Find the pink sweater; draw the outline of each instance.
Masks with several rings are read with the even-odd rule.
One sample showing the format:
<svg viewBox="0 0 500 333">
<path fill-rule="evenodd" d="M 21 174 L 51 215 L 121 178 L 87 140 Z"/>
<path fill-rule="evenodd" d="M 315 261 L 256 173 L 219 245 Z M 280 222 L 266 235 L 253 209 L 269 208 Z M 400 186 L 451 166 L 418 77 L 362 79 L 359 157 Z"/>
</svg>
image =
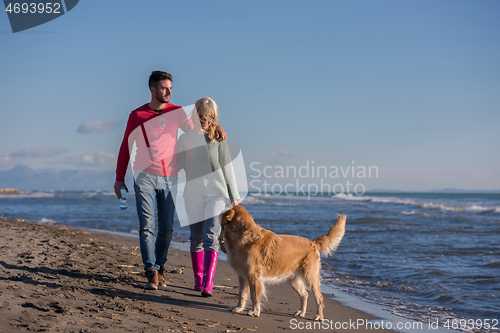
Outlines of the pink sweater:
<svg viewBox="0 0 500 333">
<path fill-rule="evenodd" d="M 178 172 L 178 168 L 176 155 L 177 149 L 177 134 L 179 127 L 185 132 L 192 130 L 193 126 L 182 107 L 167 103 L 160 116 L 146 104 L 138 108 L 130 113 L 122 143 L 118 154 L 116 174 L 116 181 L 124 181 L 130 156 L 134 142 L 135 141 L 137 149 L 133 167 L 134 171 L 138 170 L 147 172 L 153 174 L 165 176 L 177 176 Z"/>
</svg>

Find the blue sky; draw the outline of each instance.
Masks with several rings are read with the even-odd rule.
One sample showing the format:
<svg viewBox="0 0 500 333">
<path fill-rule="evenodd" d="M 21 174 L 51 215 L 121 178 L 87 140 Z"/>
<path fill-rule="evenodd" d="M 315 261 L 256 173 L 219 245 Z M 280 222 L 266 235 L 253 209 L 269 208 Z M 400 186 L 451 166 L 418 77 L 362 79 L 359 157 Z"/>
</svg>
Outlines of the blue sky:
<svg viewBox="0 0 500 333">
<path fill-rule="evenodd" d="M 451 187 L 467 189 L 500 189 L 500 19 L 500 1 L 286 1 L 272 2 L 196 1 L 185 3 L 155 0 L 147 1 L 81 1 L 73 10 L 57 19 L 24 32 L 12 34 L 6 12 L 0 14 L 0 171 L 22 163 L 36 169 L 55 169 L 88 168 L 100 171 L 114 170 L 116 157 L 129 112 L 150 100 L 147 79 L 152 70 L 166 70 L 174 75 L 172 103 L 189 106 L 202 96 L 211 96 L 219 105 L 221 123 L 234 143 L 240 145 L 247 166 L 254 162 L 261 169 L 266 166 L 301 166 L 307 163 L 326 166 L 378 166 L 378 178 L 357 179 L 370 189 L 430 190 Z"/>
</svg>

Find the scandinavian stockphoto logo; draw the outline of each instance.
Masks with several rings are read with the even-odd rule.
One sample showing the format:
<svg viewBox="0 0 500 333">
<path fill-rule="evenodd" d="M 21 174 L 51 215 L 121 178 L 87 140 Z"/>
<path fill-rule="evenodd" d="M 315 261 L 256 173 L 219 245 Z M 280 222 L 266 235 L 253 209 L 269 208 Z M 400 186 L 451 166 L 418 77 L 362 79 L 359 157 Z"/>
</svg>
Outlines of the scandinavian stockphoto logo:
<svg viewBox="0 0 500 333">
<path fill-rule="evenodd" d="M 19 32 L 25 30 L 35 27 L 55 19 L 63 15 L 71 10 L 78 4 L 79 0 L 52 0 L 48 1 L 30 0 L 18 0 L 16 1 L 4 0 L 4 2 L 13 33 Z"/>
</svg>

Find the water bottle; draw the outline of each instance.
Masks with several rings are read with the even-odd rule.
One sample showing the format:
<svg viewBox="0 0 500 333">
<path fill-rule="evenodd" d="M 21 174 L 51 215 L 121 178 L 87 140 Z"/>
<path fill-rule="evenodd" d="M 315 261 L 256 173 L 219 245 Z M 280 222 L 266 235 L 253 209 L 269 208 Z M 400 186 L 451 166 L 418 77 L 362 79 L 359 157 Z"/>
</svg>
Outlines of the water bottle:
<svg viewBox="0 0 500 333">
<path fill-rule="evenodd" d="M 127 209 L 127 202 L 126 197 L 127 193 L 125 188 L 126 187 L 122 186 L 120 191 L 121 193 L 120 205 L 120 209 L 123 210 Z"/>
</svg>

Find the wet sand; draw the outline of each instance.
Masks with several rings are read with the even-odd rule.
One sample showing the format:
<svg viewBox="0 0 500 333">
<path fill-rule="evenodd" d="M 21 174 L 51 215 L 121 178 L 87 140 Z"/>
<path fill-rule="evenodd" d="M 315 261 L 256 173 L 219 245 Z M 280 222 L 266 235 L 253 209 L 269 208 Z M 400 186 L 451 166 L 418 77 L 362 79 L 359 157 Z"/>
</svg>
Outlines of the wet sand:
<svg viewBox="0 0 500 333">
<path fill-rule="evenodd" d="M 363 326 L 347 329 L 336 329 L 335 325 L 375 318 L 362 312 L 347 307 L 324 295 L 326 320 L 321 324 L 312 321 L 316 311 L 315 299 L 310 292 L 306 318 L 295 319 L 292 314 L 300 305 L 299 297 L 288 284 L 268 287 L 268 299 L 263 301 L 261 317 L 256 318 L 230 312 L 228 308 L 236 304 L 238 293 L 238 279 L 226 262 L 219 261 L 214 283 L 214 298 L 202 298 L 199 292 L 192 290 L 193 280 L 189 253 L 171 248 L 166 266 L 168 286 L 154 291 L 143 290 L 145 282 L 139 248 L 138 239 L 66 227 L 5 219 L 0 219 L 0 332 L 137 332 L 280 332 L 290 330 L 302 330 L 318 332 L 391 332 L 383 329 L 367 329 Z"/>
</svg>

